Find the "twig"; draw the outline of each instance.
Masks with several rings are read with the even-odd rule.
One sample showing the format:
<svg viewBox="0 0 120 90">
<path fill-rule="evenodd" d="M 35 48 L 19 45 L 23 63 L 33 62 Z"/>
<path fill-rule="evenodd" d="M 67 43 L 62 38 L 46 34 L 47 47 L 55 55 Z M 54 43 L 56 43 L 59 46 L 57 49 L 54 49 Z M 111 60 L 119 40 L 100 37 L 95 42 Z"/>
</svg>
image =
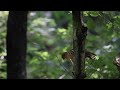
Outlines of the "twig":
<svg viewBox="0 0 120 90">
<path fill-rule="evenodd" d="M 70 74 L 68 70 L 62 65 L 58 57 L 56 56 L 58 60 L 60 65 L 63 67 L 64 71 L 67 71 L 65 72 L 67 77 L 68 74 Z M 73 75 L 69 75 L 72 76 L 73 78 Z M 66 74 L 66 72 L 67 72 L 67 73 Z"/>
<path fill-rule="evenodd" d="M 64 69 L 64 70 L 68 72 L 68 71 L 61 63 L 58 57 L 56 56 L 60 64 Z"/>
</svg>

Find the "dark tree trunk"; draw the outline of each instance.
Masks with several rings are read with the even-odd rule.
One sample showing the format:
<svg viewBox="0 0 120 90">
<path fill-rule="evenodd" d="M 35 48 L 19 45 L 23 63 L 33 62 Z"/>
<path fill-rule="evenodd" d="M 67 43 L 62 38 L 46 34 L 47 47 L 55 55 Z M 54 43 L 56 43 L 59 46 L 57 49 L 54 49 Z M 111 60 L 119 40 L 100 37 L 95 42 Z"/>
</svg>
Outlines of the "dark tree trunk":
<svg viewBox="0 0 120 90">
<path fill-rule="evenodd" d="M 26 77 L 26 57 L 27 41 L 26 33 L 27 31 L 27 13 L 29 12 L 25 11 L 10 11 L 9 14 L 7 24 L 7 35 L 6 39 L 7 43 L 6 41 L 7 45 L 7 78 L 10 79 L 25 79 Z"/>
<path fill-rule="evenodd" d="M 73 21 L 73 35 L 74 33 L 73 42 L 73 48 L 75 52 L 75 61 L 73 69 L 74 73 L 73 71 L 74 77 L 76 79 L 84 79 L 86 77 L 85 70 L 85 41 L 87 33 L 87 28 L 82 25 L 82 19 L 81 15 L 82 17 L 82 12 L 80 11 L 72 11 Z"/>
</svg>

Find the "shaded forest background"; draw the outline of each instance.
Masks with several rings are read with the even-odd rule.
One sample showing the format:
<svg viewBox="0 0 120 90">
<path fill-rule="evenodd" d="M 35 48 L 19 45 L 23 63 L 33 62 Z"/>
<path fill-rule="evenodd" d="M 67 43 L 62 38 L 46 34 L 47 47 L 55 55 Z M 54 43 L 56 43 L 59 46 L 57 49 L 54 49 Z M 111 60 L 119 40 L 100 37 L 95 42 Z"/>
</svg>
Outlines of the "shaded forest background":
<svg viewBox="0 0 120 90">
<path fill-rule="evenodd" d="M 67 79 L 71 79 L 72 66 L 70 62 L 64 61 L 62 60 L 61 55 L 62 53 L 71 49 L 72 49 L 73 32 L 72 21 L 72 16 L 70 12 L 68 11 L 30 11 L 28 17 L 28 24 L 27 29 L 28 27 L 27 38 L 27 78 L 31 78 L 54 79 L 58 79 L 62 78 Z M 97 59 L 95 60 L 86 59 L 86 71 L 87 75 L 86 79 L 111 79 L 118 78 L 119 73 L 116 68 L 113 64 L 113 60 L 115 57 L 120 51 L 120 20 L 120 12 L 116 11 L 84 11 L 84 15 L 83 22 L 84 20 L 84 25 L 88 27 L 88 33 L 86 41 L 86 49 L 90 51 L 95 53 L 97 55 Z M 6 53 L 6 40 L 5 42 L 6 34 L 6 27 L 8 16 L 8 11 L 0 11 L 0 78 L 2 79 L 6 78 L 6 63 L 5 59 Z M 63 67 L 67 68 L 67 73 L 66 71 Z"/>
</svg>

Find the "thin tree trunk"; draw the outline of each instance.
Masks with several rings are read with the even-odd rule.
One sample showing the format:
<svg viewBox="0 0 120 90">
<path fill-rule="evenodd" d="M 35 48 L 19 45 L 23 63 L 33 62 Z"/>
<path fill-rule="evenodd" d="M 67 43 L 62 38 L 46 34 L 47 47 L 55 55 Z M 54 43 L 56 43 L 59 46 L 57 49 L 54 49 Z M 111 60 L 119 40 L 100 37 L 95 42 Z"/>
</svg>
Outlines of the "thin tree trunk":
<svg viewBox="0 0 120 90">
<path fill-rule="evenodd" d="M 7 35 L 6 39 L 7 47 L 7 78 L 10 79 L 25 79 L 26 77 L 26 56 L 27 40 L 26 34 L 27 30 L 27 13 L 29 12 L 25 11 L 10 11 L 9 14 L 7 24 Z"/>
<path fill-rule="evenodd" d="M 73 42 L 73 48 L 75 52 L 74 51 L 75 55 L 75 61 L 73 69 L 74 73 L 73 71 L 74 77 L 74 79 L 84 79 L 86 77 L 85 70 L 85 41 L 87 33 L 87 28 L 82 25 L 82 12 L 80 11 L 72 11 L 73 21 L 73 35 L 74 33 Z"/>
</svg>

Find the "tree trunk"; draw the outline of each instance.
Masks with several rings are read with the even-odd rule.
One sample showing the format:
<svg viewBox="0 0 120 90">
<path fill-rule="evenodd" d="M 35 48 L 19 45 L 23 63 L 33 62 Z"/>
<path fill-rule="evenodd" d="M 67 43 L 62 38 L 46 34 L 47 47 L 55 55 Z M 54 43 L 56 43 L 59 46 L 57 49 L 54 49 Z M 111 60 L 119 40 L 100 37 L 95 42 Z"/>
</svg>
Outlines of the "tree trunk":
<svg viewBox="0 0 120 90">
<path fill-rule="evenodd" d="M 74 77 L 76 79 L 84 79 L 86 77 L 85 70 L 85 41 L 87 34 L 87 28 L 82 25 L 82 19 L 81 15 L 82 17 L 82 12 L 80 11 L 72 11 L 73 21 L 73 35 L 74 33 L 73 42 L 73 48 L 75 52 L 74 51 L 75 55 L 75 61 L 73 69 L 74 73 L 73 71 Z"/>
<path fill-rule="evenodd" d="M 27 16 L 28 12 L 26 11 L 10 11 L 9 14 L 7 24 L 7 35 L 6 39 L 7 47 L 7 78 L 10 79 L 25 79 L 26 77 L 26 57 L 27 41 L 26 33 L 27 31 Z"/>
</svg>

